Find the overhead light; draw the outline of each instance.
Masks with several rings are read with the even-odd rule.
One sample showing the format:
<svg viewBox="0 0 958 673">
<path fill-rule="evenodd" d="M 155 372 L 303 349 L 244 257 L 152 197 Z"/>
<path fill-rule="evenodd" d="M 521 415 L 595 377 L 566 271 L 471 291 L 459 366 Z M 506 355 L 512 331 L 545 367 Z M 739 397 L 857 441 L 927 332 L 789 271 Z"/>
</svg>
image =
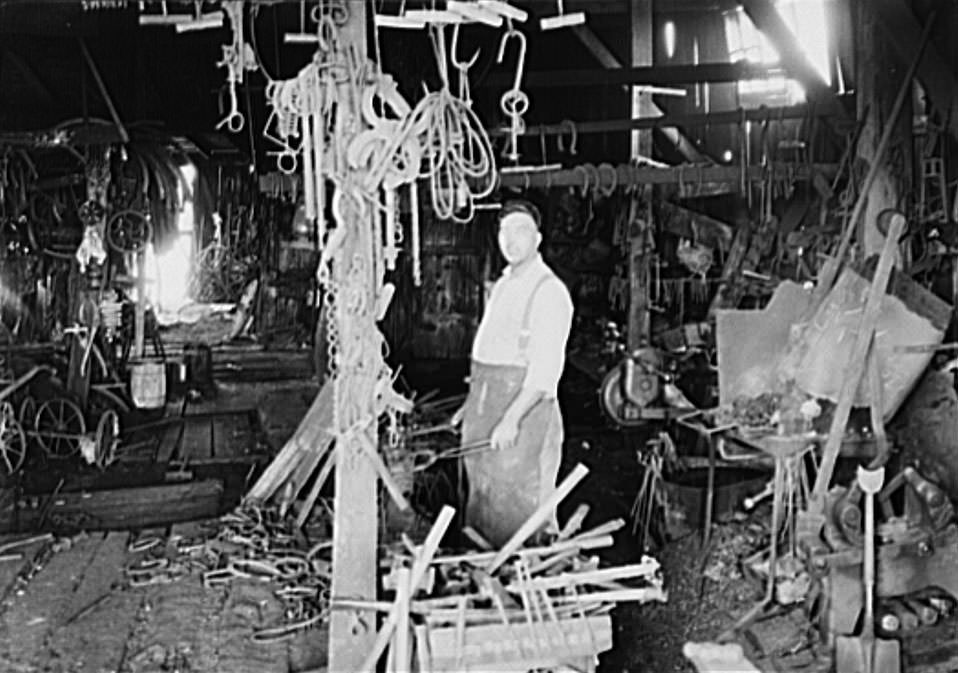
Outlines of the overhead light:
<svg viewBox="0 0 958 673">
<path fill-rule="evenodd" d="M 494 27 L 499 27 L 503 24 L 503 19 L 502 15 L 482 7 L 476 2 L 467 2 L 460 0 L 447 0 L 447 10 L 460 14 L 467 19 L 488 25 Z"/>
<path fill-rule="evenodd" d="M 513 6 L 502 0 L 478 0 L 478 3 L 481 8 L 489 10 L 514 21 L 525 22 L 528 18 L 528 12 Z"/>
</svg>

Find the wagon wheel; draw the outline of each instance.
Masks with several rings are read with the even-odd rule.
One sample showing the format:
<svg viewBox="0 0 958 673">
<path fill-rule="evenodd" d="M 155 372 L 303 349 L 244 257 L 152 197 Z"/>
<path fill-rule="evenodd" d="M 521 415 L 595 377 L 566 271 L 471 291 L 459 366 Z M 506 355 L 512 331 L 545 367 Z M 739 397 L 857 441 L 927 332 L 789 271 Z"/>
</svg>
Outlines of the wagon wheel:
<svg viewBox="0 0 958 673">
<path fill-rule="evenodd" d="M 18 419 L 21 426 L 28 428 L 33 426 L 35 422 L 37 410 L 36 400 L 32 396 L 28 395 L 22 400 L 19 410 Z"/>
<path fill-rule="evenodd" d="M 3 403 L 0 407 L 0 472 L 9 475 L 14 474 L 22 465 L 26 456 L 27 446 L 26 436 L 19 422 L 17 421 L 13 406 L 8 403 Z"/>
<path fill-rule="evenodd" d="M 82 412 L 76 404 L 66 398 L 55 398 L 45 402 L 39 406 L 35 421 L 35 428 L 38 441 L 48 455 L 55 457 L 68 457 L 78 452 L 80 445 L 80 437 L 86 433 L 86 427 Z"/>
<path fill-rule="evenodd" d="M 111 217 L 106 227 L 106 236 L 108 244 L 116 251 L 126 253 L 143 251 L 152 237 L 152 226 L 147 216 L 137 210 L 124 210 L 116 213 Z"/>
<path fill-rule="evenodd" d="M 116 450 L 119 440 L 119 418 L 115 411 L 107 410 L 99 418 L 94 439 L 95 443 L 95 463 L 100 469 L 104 469 L 116 460 Z"/>
</svg>

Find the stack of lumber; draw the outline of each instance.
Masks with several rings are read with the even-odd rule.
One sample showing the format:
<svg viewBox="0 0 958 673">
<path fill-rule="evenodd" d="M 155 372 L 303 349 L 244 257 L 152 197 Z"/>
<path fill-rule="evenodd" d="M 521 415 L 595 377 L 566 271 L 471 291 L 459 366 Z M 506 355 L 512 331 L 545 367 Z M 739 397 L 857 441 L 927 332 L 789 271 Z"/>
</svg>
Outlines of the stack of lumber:
<svg viewBox="0 0 958 673">
<path fill-rule="evenodd" d="M 587 531 L 579 531 L 589 509 L 583 505 L 560 532 L 547 543 L 524 547 L 533 534 L 539 532 L 552 507 L 576 485 L 588 471 L 580 464 L 500 550 L 491 549 L 475 531 L 469 536 L 486 549 L 446 555 L 438 554 L 438 545 L 454 515 L 453 508 L 444 508 L 421 546 L 404 539 L 404 549 L 383 560 L 391 571 L 382 584 L 394 591 L 394 601 L 369 602 L 333 597 L 332 610 L 379 610 L 387 615 L 374 646 L 361 670 L 372 672 L 385 652 L 387 671 L 482 671 L 548 669 L 569 666 L 582 670 L 594 670 L 597 655 L 612 647 L 611 609 L 620 601 L 666 601 L 657 561 L 647 557 L 632 565 L 600 568 L 598 558 L 586 556 L 586 552 L 612 545 L 612 533 L 625 525 L 623 519 L 614 520 Z"/>
<path fill-rule="evenodd" d="M 312 475 L 316 474 L 297 517 L 297 525 L 303 526 L 335 464 L 332 448 L 333 438 L 333 387 L 328 384 L 323 386 L 294 433 L 248 492 L 246 498 L 247 503 L 265 503 L 275 497 L 279 499 L 282 515 L 304 490 Z"/>
</svg>

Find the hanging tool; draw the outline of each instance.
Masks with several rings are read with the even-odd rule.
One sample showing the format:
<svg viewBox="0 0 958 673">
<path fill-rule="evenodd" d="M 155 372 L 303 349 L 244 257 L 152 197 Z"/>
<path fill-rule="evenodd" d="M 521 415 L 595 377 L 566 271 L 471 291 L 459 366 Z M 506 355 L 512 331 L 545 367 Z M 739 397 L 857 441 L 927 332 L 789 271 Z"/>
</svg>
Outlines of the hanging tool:
<svg viewBox="0 0 958 673">
<path fill-rule="evenodd" d="M 527 112 L 529 105 L 529 98 L 521 89 L 521 82 L 523 74 L 526 51 L 526 42 L 525 35 L 513 27 L 510 20 L 508 30 L 503 34 L 497 58 L 498 64 L 503 62 L 506 47 L 510 39 L 515 39 L 518 43 L 518 54 L 516 70 L 512 87 L 504 93 L 500 100 L 500 108 L 510 121 L 509 133 L 510 137 L 508 150 L 505 156 L 513 162 L 517 162 L 519 157 L 517 144 L 519 135 L 525 133 L 525 124 L 522 116 Z"/>
<path fill-rule="evenodd" d="M 540 19 L 540 26 L 541 30 L 546 31 L 561 28 L 582 25 L 586 22 L 586 17 L 584 12 L 577 12 L 565 13 L 563 4 L 563 0 L 556 0 L 558 14 L 557 15 Z"/>
<path fill-rule="evenodd" d="M 841 636 L 836 639 L 836 670 L 845 673 L 897 673 L 901 670 L 899 641 L 889 639 L 876 639 L 874 632 L 875 536 L 874 494 L 881 490 L 884 479 L 884 467 L 869 471 L 859 465 L 857 476 L 857 483 L 866 496 L 865 507 L 865 541 L 863 568 L 864 612 L 861 635 L 857 637 Z"/>
<path fill-rule="evenodd" d="M 227 114 L 215 127 L 219 129 L 225 126 L 229 131 L 235 133 L 241 131 L 245 123 L 245 118 L 239 110 L 236 89 L 244 80 L 245 70 L 256 70 L 256 58 L 251 46 L 243 40 L 243 2 L 239 0 L 223 1 L 223 9 L 229 18 L 232 35 L 231 43 L 222 47 L 223 59 L 218 62 L 217 67 L 227 67 L 227 82 L 229 89 L 230 108 Z"/>
<path fill-rule="evenodd" d="M 462 61 L 458 59 L 459 23 L 453 27 L 452 42 L 450 48 L 450 64 L 459 72 L 458 91 L 458 97 L 462 102 L 471 107 L 472 103 L 468 77 L 468 71 L 476 62 L 480 54 L 478 48 L 469 61 Z"/>
</svg>

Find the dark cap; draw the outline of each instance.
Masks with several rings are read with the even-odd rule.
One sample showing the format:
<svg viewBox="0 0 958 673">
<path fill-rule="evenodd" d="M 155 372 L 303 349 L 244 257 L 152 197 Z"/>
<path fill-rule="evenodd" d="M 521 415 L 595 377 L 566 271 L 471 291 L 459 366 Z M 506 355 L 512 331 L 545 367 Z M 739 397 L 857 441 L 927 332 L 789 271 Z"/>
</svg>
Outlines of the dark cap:
<svg viewBox="0 0 958 673">
<path fill-rule="evenodd" d="M 524 213 L 530 216 L 533 220 L 537 229 L 541 229 L 541 216 L 538 208 L 532 203 L 523 199 L 512 199 L 504 202 L 498 216 L 499 223 L 507 216 L 514 213 Z"/>
</svg>

